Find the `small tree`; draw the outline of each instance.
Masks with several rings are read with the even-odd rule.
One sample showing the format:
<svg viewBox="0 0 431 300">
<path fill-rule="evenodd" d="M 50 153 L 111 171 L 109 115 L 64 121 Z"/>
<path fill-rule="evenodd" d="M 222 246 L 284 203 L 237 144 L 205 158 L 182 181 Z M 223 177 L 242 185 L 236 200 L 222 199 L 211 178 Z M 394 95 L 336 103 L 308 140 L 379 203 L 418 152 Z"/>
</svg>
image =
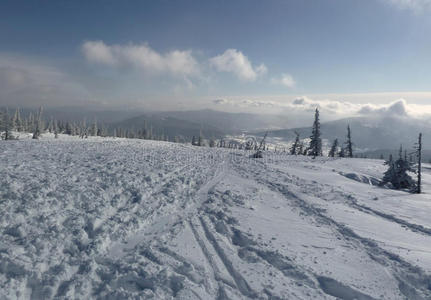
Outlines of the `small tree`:
<svg viewBox="0 0 431 300">
<path fill-rule="evenodd" d="M 12 128 L 15 130 L 19 132 L 22 131 L 22 122 L 20 114 L 20 112 L 19 108 L 17 108 L 14 115 L 12 122 Z"/>
<path fill-rule="evenodd" d="M 299 144 L 297 152 L 300 155 L 306 155 L 306 149 L 304 149 L 304 143 L 301 141 Z"/>
<path fill-rule="evenodd" d="M 422 155 L 422 133 L 419 133 L 418 142 L 416 147 L 417 161 L 418 159 L 417 168 L 417 184 L 416 193 L 421 193 L 421 173 Z"/>
<path fill-rule="evenodd" d="M 295 136 L 296 134 L 295 140 L 290 150 L 290 154 L 292 155 L 296 155 L 301 153 L 298 153 L 298 150 L 300 142 L 300 137 L 299 133 L 295 131 Z"/>
<path fill-rule="evenodd" d="M 347 128 L 347 138 L 345 150 L 345 155 L 350 158 L 353 158 L 353 145 L 351 139 L 351 134 L 350 125 L 348 125 Z"/>
<path fill-rule="evenodd" d="M 14 137 L 11 132 L 11 120 L 9 116 L 8 109 L 7 107 L 3 115 L 3 124 L 5 133 L 4 134 L 4 140 L 10 140 L 14 139 Z"/>
<path fill-rule="evenodd" d="M 316 107 L 314 121 L 312 129 L 312 133 L 310 137 L 311 141 L 308 150 L 308 155 L 315 157 L 317 156 L 321 156 L 322 154 L 322 144 L 320 128 L 319 111 Z"/>
<path fill-rule="evenodd" d="M 42 116 L 43 109 L 42 105 L 39 109 L 35 123 L 35 125 L 33 133 L 33 139 L 39 139 L 40 136 L 43 129 L 43 125 Z"/>
<path fill-rule="evenodd" d="M 395 162 L 390 155 L 390 160 L 384 163 L 389 166 L 387 171 L 385 173 L 380 185 L 384 185 L 391 182 L 392 187 L 396 189 L 405 189 L 414 190 L 416 189 L 416 185 L 413 179 L 409 176 L 407 172 L 413 171 L 410 163 L 406 160 L 403 157 L 402 147 L 400 147 L 399 153 L 399 157 Z"/>
<path fill-rule="evenodd" d="M 341 157 L 345 157 L 345 151 L 344 147 L 341 147 L 339 153 L 338 151 L 338 156 Z"/>
<path fill-rule="evenodd" d="M 54 135 L 57 140 L 58 137 L 58 125 L 56 120 L 54 120 L 53 123 L 53 129 Z"/>
<path fill-rule="evenodd" d="M 97 136 L 98 131 L 97 120 L 95 119 L 91 129 L 91 131 L 90 135 L 95 136 Z"/>
<path fill-rule="evenodd" d="M 330 157 L 335 157 L 337 152 L 338 146 L 338 139 L 336 139 L 334 140 L 328 155 Z"/>
</svg>

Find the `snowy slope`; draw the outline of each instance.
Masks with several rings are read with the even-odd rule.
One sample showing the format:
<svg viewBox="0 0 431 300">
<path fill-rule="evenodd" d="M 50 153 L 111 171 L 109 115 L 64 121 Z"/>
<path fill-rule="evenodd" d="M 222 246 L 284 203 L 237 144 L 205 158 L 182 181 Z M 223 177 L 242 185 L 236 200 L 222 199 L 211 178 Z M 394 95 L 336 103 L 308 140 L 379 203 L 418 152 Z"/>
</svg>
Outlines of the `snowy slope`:
<svg viewBox="0 0 431 300">
<path fill-rule="evenodd" d="M 424 194 L 416 195 L 380 188 L 373 185 L 385 170 L 382 161 L 361 159 L 315 159 L 282 155 L 266 155 L 263 160 L 249 160 L 247 152 L 222 149 L 202 148 L 162 142 L 105 138 L 80 139 L 43 137 L 40 141 L 28 140 L 0 142 L 0 299 L 124 299 L 128 298 L 157 299 L 344 299 L 431 299 L 431 166 L 425 165 Z"/>
</svg>

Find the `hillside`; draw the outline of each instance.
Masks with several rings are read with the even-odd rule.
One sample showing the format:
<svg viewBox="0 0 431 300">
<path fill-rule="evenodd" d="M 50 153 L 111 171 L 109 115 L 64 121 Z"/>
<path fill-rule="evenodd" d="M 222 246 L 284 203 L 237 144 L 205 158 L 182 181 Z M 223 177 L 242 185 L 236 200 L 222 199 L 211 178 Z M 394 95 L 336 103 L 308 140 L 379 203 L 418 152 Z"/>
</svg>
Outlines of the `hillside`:
<svg viewBox="0 0 431 300">
<path fill-rule="evenodd" d="M 379 118 L 361 117 L 356 117 L 327 122 L 321 124 L 322 138 L 332 141 L 337 138 L 344 143 L 347 132 L 347 125 L 351 126 L 353 140 L 357 149 L 371 151 L 381 149 L 398 149 L 401 143 L 406 148 L 412 147 L 417 140 L 418 132 L 424 133 L 424 149 L 431 149 L 431 138 L 426 138 L 431 135 L 431 125 L 424 121 L 394 117 Z M 310 127 L 306 127 L 291 129 L 286 129 L 269 131 L 268 136 L 281 138 L 286 141 L 294 140 L 296 130 L 303 139 L 311 135 L 311 124 Z M 257 134 L 262 136 L 264 131 Z"/>
<path fill-rule="evenodd" d="M 237 134 L 244 132 L 267 128 L 278 128 L 286 126 L 286 120 L 280 116 L 270 115 L 261 115 L 245 113 L 231 113 L 207 109 L 205 110 L 175 111 L 145 113 L 141 115 L 110 123 L 110 127 L 118 127 L 126 129 L 140 129 L 145 126 L 149 127 L 151 126 L 156 134 L 162 134 L 170 136 L 168 137 L 183 136 L 189 141 L 193 135 L 197 136 L 202 131 L 203 136 L 207 138 L 221 138 L 226 135 Z"/>
<path fill-rule="evenodd" d="M 335 159 L 266 154 L 263 160 L 250 159 L 245 151 L 199 147 L 163 142 L 107 138 L 80 139 L 61 135 L 58 140 L 45 135 L 39 140 L 1 141 L 0 149 L 0 299 L 128 299 L 132 298 L 165 299 L 431 299 L 431 203 L 428 196 L 431 191 L 431 165 L 424 164 L 424 194 L 416 195 L 374 186 L 385 169 L 381 161 L 366 159 Z"/>
<path fill-rule="evenodd" d="M 178 119 L 170 116 L 166 116 L 158 114 L 147 114 L 136 117 L 111 124 L 110 127 L 114 128 L 118 128 L 140 130 L 144 128 L 151 129 L 154 135 L 159 135 L 168 136 L 171 141 L 176 137 L 180 137 L 185 141 L 191 141 L 192 137 L 202 135 L 203 137 L 210 138 L 221 138 L 226 134 L 223 131 L 213 126 L 192 121 Z"/>
</svg>

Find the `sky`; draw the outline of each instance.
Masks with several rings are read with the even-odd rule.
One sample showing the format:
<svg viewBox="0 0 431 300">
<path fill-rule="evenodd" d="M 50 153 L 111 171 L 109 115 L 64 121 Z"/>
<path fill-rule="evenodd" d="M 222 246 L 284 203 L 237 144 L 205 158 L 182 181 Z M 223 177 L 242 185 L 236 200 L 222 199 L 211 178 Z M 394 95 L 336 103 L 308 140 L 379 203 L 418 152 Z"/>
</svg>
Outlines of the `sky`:
<svg viewBox="0 0 431 300">
<path fill-rule="evenodd" d="M 242 111 L 262 113 L 279 113 L 318 106 L 337 117 L 358 114 L 370 111 L 391 111 L 390 106 L 401 103 L 405 111 L 418 116 L 431 113 L 431 0 L 304 0 L 154 1 L 9 1 L 0 1 L 0 105 L 28 107 L 45 106 L 70 106 L 101 109 L 176 110 L 209 108 L 230 111 Z"/>
</svg>

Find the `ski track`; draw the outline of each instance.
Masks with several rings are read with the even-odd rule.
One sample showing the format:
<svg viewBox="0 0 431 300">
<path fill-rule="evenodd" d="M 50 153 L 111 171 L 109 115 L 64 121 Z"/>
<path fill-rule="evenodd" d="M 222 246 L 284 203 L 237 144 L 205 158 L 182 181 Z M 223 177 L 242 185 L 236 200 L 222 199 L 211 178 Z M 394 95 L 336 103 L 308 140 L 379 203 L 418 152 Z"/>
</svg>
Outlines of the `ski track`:
<svg viewBox="0 0 431 300">
<path fill-rule="evenodd" d="M 332 232 L 341 245 L 361 251 L 396 281 L 400 299 L 431 299 L 431 278 L 424 269 L 381 247 L 378 242 L 363 236 L 345 224 L 337 220 L 316 204 L 328 195 L 355 209 L 407 228 L 414 234 L 431 235 L 431 229 L 405 220 L 359 203 L 354 197 L 340 188 L 301 177 L 286 169 L 280 170 L 277 165 L 301 164 L 302 168 L 318 172 L 327 161 L 313 161 L 279 155 L 272 164 L 262 160 L 246 160 L 250 153 L 220 149 L 207 149 L 167 143 L 113 139 L 82 141 L 29 141 L 0 144 L 0 161 L 6 161 L 0 167 L 0 210 L 0 231 L 5 238 L 0 244 L 0 299 L 64 299 L 77 298 L 100 299 L 135 298 L 146 299 L 314 299 L 379 299 L 380 295 L 371 295 L 358 283 L 353 286 L 327 273 L 323 274 L 313 267 L 273 247 L 271 243 L 251 232 L 244 232 L 234 212 L 252 210 L 259 191 L 269 190 L 282 199 L 301 220 L 310 226 L 317 226 L 321 232 Z M 257 192 L 241 195 L 246 188 L 242 181 Z M 238 196 L 233 196 L 227 188 L 239 188 Z M 195 161 L 181 159 L 193 153 Z M 327 252 L 333 248 L 323 247 Z"/>
<path fill-rule="evenodd" d="M 379 247 L 374 241 L 362 237 L 346 226 L 337 222 L 326 215 L 317 208 L 291 191 L 288 185 L 275 183 L 271 181 L 266 181 L 255 177 L 254 179 L 258 182 L 264 184 L 274 190 L 278 191 L 290 201 L 294 200 L 294 203 L 310 217 L 320 219 L 322 224 L 331 224 L 340 234 L 348 239 L 353 239 L 362 244 L 368 255 L 386 267 L 388 264 L 391 268 L 393 273 L 399 282 L 399 286 L 400 290 L 407 299 L 426 299 L 431 298 L 430 283 L 431 285 L 431 276 L 427 275 L 417 266 L 413 266 L 396 255 Z M 410 227 L 401 220 L 391 217 L 379 212 L 364 208 L 362 205 L 352 204 L 359 209 L 366 210 L 386 219 Z M 414 230 L 423 232 L 428 234 L 428 231 L 419 230 L 420 226 L 413 224 L 409 224 Z M 359 299 L 372 299 L 366 295 L 362 295 Z M 332 296 L 341 297 L 341 295 L 335 294 Z M 314 184 L 310 190 L 315 189 Z M 328 280 L 334 282 L 333 278 Z M 311 187 L 311 182 L 307 184 Z M 305 179 L 302 183 L 306 183 Z M 327 292 L 327 288 L 323 289 Z M 352 299 L 356 298 L 352 296 Z"/>
</svg>

